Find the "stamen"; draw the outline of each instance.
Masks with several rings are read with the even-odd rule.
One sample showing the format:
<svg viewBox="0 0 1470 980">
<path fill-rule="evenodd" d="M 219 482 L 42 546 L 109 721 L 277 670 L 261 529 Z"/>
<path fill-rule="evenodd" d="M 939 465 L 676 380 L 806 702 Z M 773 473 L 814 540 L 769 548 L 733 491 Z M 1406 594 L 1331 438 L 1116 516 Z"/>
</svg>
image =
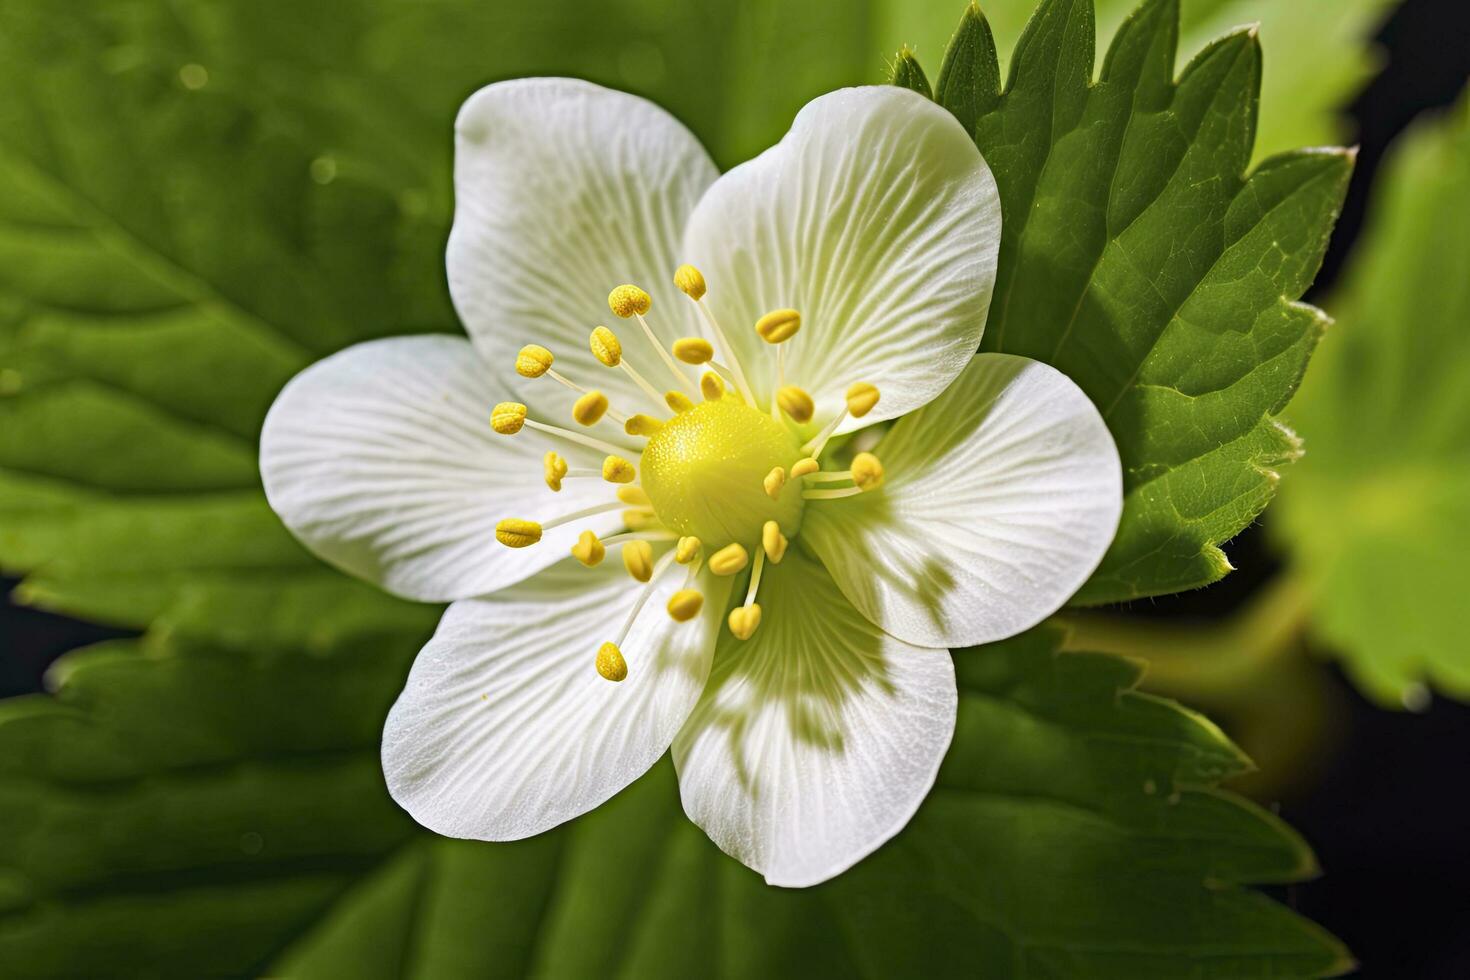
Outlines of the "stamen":
<svg viewBox="0 0 1470 980">
<path fill-rule="evenodd" d="M 619 447 L 607 442 L 585 434 L 540 422 L 528 418 L 524 420 L 524 425 L 538 431 L 553 435 L 598 451 L 607 454 L 616 454 L 625 450 Z"/>
<path fill-rule="evenodd" d="M 598 653 L 598 672 L 610 680 L 620 680 L 626 677 L 627 667 L 620 650 L 621 643 L 625 642 L 634 622 L 653 591 L 658 577 L 672 560 L 672 550 L 661 557 L 652 571 L 648 584 L 643 588 L 622 627 L 615 642 L 603 644 Z M 604 673 L 603 662 L 606 653 L 609 670 Z M 621 672 L 617 669 L 621 664 Z"/>
<path fill-rule="evenodd" d="M 651 500 L 641 486 L 622 486 L 616 492 L 618 499 L 629 506 L 651 508 Z"/>
<path fill-rule="evenodd" d="M 681 388 L 689 388 L 689 380 L 679 369 L 668 352 L 658 340 L 644 317 L 651 307 L 651 296 L 637 285 L 623 284 L 612 290 L 608 298 L 609 309 L 617 316 L 624 319 L 633 318 L 637 320 L 647 339 L 657 352 Z"/>
<path fill-rule="evenodd" d="M 670 617 L 679 622 L 685 622 L 695 617 L 702 610 L 703 596 L 699 591 L 691 589 L 682 589 L 672 594 L 667 604 L 667 610 Z"/>
<path fill-rule="evenodd" d="M 763 486 L 766 494 L 773 499 L 778 499 L 787 479 L 786 472 L 782 467 L 776 466 L 764 477 Z"/>
<path fill-rule="evenodd" d="M 647 313 L 651 307 L 651 296 L 645 291 L 634 284 L 624 284 L 616 287 L 611 291 L 608 297 L 609 308 L 616 316 L 625 319 Z"/>
<path fill-rule="evenodd" d="M 821 478 L 830 480 L 843 479 L 851 479 L 856 486 L 846 488 L 805 490 L 802 495 L 807 500 L 838 499 L 873 490 L 881 486 L 884 475 L 883 465 L 874 454 L 863 452 L 854 457 L 850 470 L 843 472 L 830 472 L 818 474 Z"/>
<path fill-rule="evenodd" d="M 855 486 L 839 489 L 813 489 L 803 491 L 802 496 L 804 500 L 818 500 L 839 499 L 856 495 L 864 492 L 859 488 Z"/>
<path fill-rule="evenodd" d="M 810 421 L 813 416 L 815 407 L 813 400 L 809 394 L 799 387 L 792 385 L 787 385 L 778 389 L 777 396 L 777 401 L 780 408 L 797 423 L 804 424 Z"/>
<path fill-rule="evenodd" d="M 762 535 L 762 545 L 765 555 L 772 563 L 779 564 L 783 558 L 789 544 L 788 540 L 781 531 L 778 522 L 771 520 L 763 524 Z"/>
<path fill-rule="evenodd" d="M 706 339 L 694 337 L 686 337 L 675 340 L 672 346 L 674 356 L 681 361 L 693 365 L 704 364 L 712 359 L 714 354 L 713 347 Z"/>
<path fill-rule="evenodd" d="M 626 661 L 617 645 L 609 642 L 601 645 L 596 657 L 596 669 L 601 676 L 610 681 L 620 682 L 627 677 L 628 670 Z"/>
<path fill-rule="evenodd" d="M 688 396 L 681 392 L 672 390 L 665 392 L 664 396 L 665 402 L 671 410 L 677 413 L 688 411 L 694 407 L 694 403 Z"/>
<path fill-rule="evenodd" d="M 562 480 L 568 475 L 568 465 L 565 459 L 554 451 L 548 451 L 543 458 L 544 478 L 547 485 L 553 492 L 559 492 L 562 488 Z"/>
<path fill-rule="evenodd" d="M 731 543 L 710 556 L 708 562 L 708 567 L 713 574 L 720 576 L 728 576 L 738 573 L 746 567 L 749 561 L 749 556 L 745 548 L 738 543 Z"/>
<path fill-rule="evenodd" d="M 793 479 L 807 476 L 817 472 L 821 466 L 815 458 L 809 456 L 801 459 L 794 463 L 790 469 L 789 474 Z"/>
<path fill-rule="evenodd" d="M 571 548 L 571 554 L 586 567 L 593 567 L 599 564 L 605 556 L 606 550 L 605 546 L 591 530 L 584 530 L 579 536 L 578 540 Z"/>
<path fill-rule="evenodd" d="M 653 567 L 652 547 L 648 541 L 639 539 L 627 542 L 622 548 L 622 555 L 625 567 L 632 577 L 641 582 L 648 582 L 651 578 Z"/>
<path fill-rule="evenodd" d="M 763 315 L 756 323 L 755 330 L 767 343 L 775 345 L 783 343 L 791 338 L 799 331 L 801 324 L 801 314 L 793 309 L 778 309 Z"/>
<path fill-rule="evenodd" d="M 726 389 L 723 378 L 718 374 L 712 371 L 706 371 L 701 378 L 701 391 L 706 401 L 718 401 L 724 396 Z"/>
<path fill-rule="evenodd" d="M 679 538 L 675 551 L 676 561 L 681 564 L 690 564 L 699 556 L 701 548 L 700 538 L 693 536 L 684 536 Z"/>
<path fill-rule="evenodd" d="M 616 455 L 608 455 L 603 462 L 601 473 L 602 478 L 607 482 L 617 484 L 625 484 L 630 483 L 636 478 L 636 468 L 628 460 Z"/>
<path fill-rule="evenodd" d="M 574 403 L 572 413 L 574 420 L 580 424 L 589 427 L 596 424 L 608 410 L 609 404 L 605 395 L 599 391 L 594 390 L 588 392 L 577 399 Z"/>
<path fill-rule="evenodd" d="M 802 451 L 814 459 L 820 456 L 827 443 L 840 425 L 848 417 L 848 413 L 846 408 L 836 416 L 812 439 L 802 446 Z"/>
<path fill-rule="evenodd" d="M 697 303 L 705 295 L 707 287 L 705 279 L 697 268 L 688 264 L 680 265 L 674 275 L 674 281 L 677 287 Z"/>
<path fill-rule="evenodd" d="M 539 378 L 545 374 L 565 387 L 584 396 L 577 400 L 573 410 L 574 417 L 584 425 L 593 425 L 605 412 L 620 423 L 625 419 L 618 413 L 609 411 L 606 397 L 599 392 L 590 390 L 572 381 L 551 367 L 555 356 L 547 349 L 539 345 L 525 345 L 517 355 L 516 364 L 517 373 L 526 378 Z M 604 347 L 604 353 L 610 353 Z M 603 355 L 598 354 L 600 361 Z"/>
<path fill-rule="evenodd" d="M 711 360 L 708 366 L 716 372 L 721 383 L 728 388 L 727 378 L 734 379 L 734 374 L 729 368 L 717 361 Z M 729 395 L 743 404 L 747 403 L 741 394 L 738 386 L 729 392 Z"/>
<path fill-rule="evenodd" d="M 754 566 L 743 605 L 731 611 L 727 620 L 731 633 L 741 640 L 748 640 L 761 623 L 761 607 L 754 602 L 760 582 L 765 562 L 765 551 L 759 551 L 756 555 Z"/>
<path fill-rule="evenodd" d="M 495 533 L 496 539 L 503 545 L 513 548 L 524 548 L 539 542 L 543 532 L 543 526 L 533 521 L 518 519 L 503 519 L 497 523 Z"/>
<path fill-rule="evenodd" d="M 601 540 L 603 544 L 609 546 L 635 540 L 640 540 L 652 542 L 674 542 L 678 541 L 678 536 L 672 532 L 665 530 L 650 531 L 646 530 L 639 531 L 623 531 Z"/>
<path fill-rule="evenodd" d="M 622 356 L 622 348 L 619 340 L 613 332 L 604 326 L 597 326 L 591 333 L 589 339 L 590 350 L 599 362 L 608 367 L 616 367 L 620 364 Z"/>
<path fill-rule="evenodd" d="M 656 403 L 662 401 L 661 396 L 655 387 L 625 360 L 621 360 L 618 366 Z"/>
<path fill-rule="evenodd" d="M 590 507 L 542 522 L 518 519 L 504 519 L 498 522 L 496 528 L 496 539 L 506 547 L 521 548 L 535 544 L 540 540 L 544 531 L 577 520 L 618 509 L 621 505 L 615 501 Z"/>
<path fill-rule="evenodd" d="M 749 639 L 760 625 L 761 619 L 761 608 L 759 604 L 753 603 L 749 605 L 737 607 L 730 612 L 727 620 L 730 631 L 738 639 L 743 641 Z"/>
<path fill-rule="evenodd" d="M 681 388 L 687 389 L 691 388 L 689 378 L 680 370 L 675 361 L 668 351 L 658 340 L 642 314 L 635 316 L 649 342 L 658 352 L 662 360 Z"/>
<path fill-rule="evenodd" d="M 662 525 L 653 510 L 645 508 L 636 508 L 623 511 L 622 517 L 624 524 L 632 530 L 640 530 L 661 529 Z"/>
<path fill-rule="evenodd" d="M 495 432 L 504 435 L 513 435 L 519 432 L 526 421 L 527 408 L 524 404 L 512 402 L 502 402 L 496 404 L 491 411 L 491 425 Z"/>
<path fill-rule="evenodd" d="M 854 457 L 850 470 L 854 483 L 864 492 L 874 489 L 881 485 L 884 475 L 884 470 L 880 460 L 874 454 L 867 452 L 861 452 Z"/>
<path fill-rule="evenodd" d="M 694 267 L 686 264 L 679 267 L 674 276 L 675 284 L 690 297 L 707 326 L 730 361 L 730 371 L 742 396 L 747 404 L 754 404 L 755 400 L 750 386 L 738 361 L 734 349 L 713 314 L 702 301 L 706 291 L 704 276 Z"/>
<path fill-rule="evenodd" d="M 624 426 L 626 433 L 631 436 L 651 436 L 663 428 L 664 423 L 659 420 L 647 415 L 640 413 L 628 418 Z"/>
<path fill-rule="evenodd" d="M 860 418 L 864 416 L 878 403 L 880 396 L 879 390 L 874 386 L 865 382 L 858 382 L 851 385 L 846 392 L 847 409 L 850 415 L 855 418 Z"/>
<path fill-rule="evenodd" d="M 530 344 L 523 347 L 517 354 L 515 365 L 517 373 L 526 378 L 538 378 L 550 370 L 554 360 L 553 354 L 546 348 L 539 345 Z"/>
<path fill-rule="evenodd" d="M 743 605 L 749 606 L 753 605 L 761 581 L 766 559 L 764 550 L 756 552 L 755 561 Z"/>
<path fill-rule="evenodd" d="M 553 369 L 548 369 L 545 374 L 569 389 L 577 392 L 584 393 L 588 391 L 588 389 L 572 381 Z"/>
</svg>

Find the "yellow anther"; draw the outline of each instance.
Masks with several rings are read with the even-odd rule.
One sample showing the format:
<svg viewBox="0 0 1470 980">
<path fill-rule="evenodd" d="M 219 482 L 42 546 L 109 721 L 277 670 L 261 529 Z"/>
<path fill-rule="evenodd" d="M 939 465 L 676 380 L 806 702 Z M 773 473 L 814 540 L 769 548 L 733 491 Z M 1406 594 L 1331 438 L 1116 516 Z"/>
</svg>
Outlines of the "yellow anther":
<svg viewBox="0 0 1470 980">
<path fill-rule="evenodd" d="M 542 536 L 542 526 L 537 522 L 519 519 L 504 519 L 497 523 L 495 534 L 498 541 L 505 546 L 513 548 L 522 548 L 538 543 Z"/>
<path fill-rule="evenodd" d="M 810 395 L 798 386 L 789 385 L 780 388 L 777 393 L 777 402 L 782 411 L 792 418 L 795 422 L 803 424 L 810 421 L 814 413 L 814 402 Z"/>
<path fill-rule="evenodd" d="M 623 284 L 613 289 L 608 296 L 608 304 L 612 312 L 621 319 L 648 313 L 651 306 L 651 297 L 647 292 L 635 285 Z"/>
<path fill-rule="evenodd" d="M 651 500 L 643 489 L 638 486 L 625 486 L 617 488 L 616 495 L 621 502 L 634 507 L 651 507 Z"/>
<path fill-rule="evenodd" d="M 522 428 L 526 419 L 527 409 L 524 404 L 511 402 L 503 402 L 495 405 L 491 413 L 491 425 L 495 432 L 504 435 L 511 435 L 519 432 Z"/>
<path fill-rule="evenodd" d="M 575 401 L 572 410 L 573 419 L 583 426 L 592 426 L 600 420 L 608 409 L 609 403 L 607 397 L 599 391 L 593 390 L 582 395 Z"/>
<path fill-rule="evenodd" d="M 710 342 L 702 338 L 692 337 L 685 337 L 674 341 L 672 348 L 675 357 L 686 363 L 696 365 L 706 363 L 712 359 L 714 351 Z"/>
<path fill-rule="evenodd" d="M 663 428 L 663 422 L 645 414 L 639 413 L 628 418 L 624 427 L 627 434 L 633 436 L 651 436 Z"/>
<path fill-rule="evenodd" d="M 652 546 L 647 540 L 633 540 L 625 543 L 622 548 L 622 555 L 625 567 L 631 576 L 640 582 L 648 582 L 652 574 L 653 565 Z"/>
<path fill-rule="evenodd" d="M 700 554 L 701 542 L 699 538 L 694 536 L 683 536 L 678 540 L 675 552 L 675 560 L 680 564 L 689 564 Z"/>
<path fill-rule="evenodd" d="M 642 508 L 623 510 L 621 517 L 625 526 L 632 531 L 639 531 L 659 529 L 663 526 L 652 509 Z"/>
<path fill-rule="evenodd" d="M 779 344 L 785 342 L 797 333 L 801 325 L 801 314 L 793 309 L 778 309 L 767 313 L 758 320 L 754 329 L 768 344 Z"/>
<path fill-rule="evenodd" d="M 551 367 L 554 361 L 554 356 L 547 348 L 532 344 L 523 347 L 518 353 L 515 366 L 517 373 L 526 378 L 536 378 L 545 374 Z"/>
<path fill-rule="evenodd" d="M 789 474 L 792 478 L 798 478 L 806 476 L 816 472 L 820 469 L 820 465 L 816 459 L 812 457 L 804 457 L 792 465 Z"/>
<path fill-rule="evenodd" d="M 773 563 L 779 564 L 786 553 L 789 542 L 781 531 L 778 523 L 774 520 L 770 520 L 763 525 L 762 534 L 762 546 L 767 558 Z"/>
<path fill-rule="evenodd" d="M 610 642 L 602 644 L 596 656 L 596 669 L 601 676 L 610 681 L 619 682 L 627 678 L 628 670 L 626 661 L 617 645 Z"/>
<path fill-rule="evenodd" d="M 664 397 L 666 403 L 671 410 L 677 413 L 687 411 L 694 407 L 693 401 L 685 394 L 676 390 L 671 390 L 666 392 Z"/>
<path fill-rule="evenodd" d="M 773 499 L 778 499 L 787 479 L 787 475 L 784 467 L 776 466 L 764 477 L 763 484 L 766 494 Z"/>
<path fill-rule="evenodd" d="M 728 623 L 731 633 L 741 640 L 748 640 L 760 625 L 761 619 L 761 606 L 757 603 L 752 603 L 748 605 L 737 607 L 729 612 Z"/>
<path fill-rule="evenodd" d="M 853 481 L 861 490 L 866 491 L 874 489 L 881 485 L 884 475 L 883 466 L 876 456 L 867 452 L 863 452 L 854 457 L 850 466 Z"/>
<path fill-rule="evenodd" d="M 674 275 L 674 281 L 677 287 L 692 299 L 697 300 L 701 299 L 706 292 L 706 282 L 700 271 L 692 265 L 684 264 L 677 269 Z"/>
<path fill-rule="evenodd" d="M 552 450 L 545 454 L 543 461 L 545 482 L 552 491 L 559 492 L 562 488 L 562 481 L 568 471 L 568 465 L 565 459 Z"/>
<path fill-rule="evenodd" d="M 732 543 L 712 554 L 709 558 L 708 567 L 715 575 L 724 576 L 734 575 L 742 570 L 747 566 L 749 559 L 746 549 L 738 543 Z"/>
<path fill-rule="evenodd" d="M 846 391 L 846 401 L 849 414 L 855 418 L 862 418 L 879 402 L 880 394 L 876 387 L 866 382 L 858 382 L 851 385 Z"/>
<path fill-rule="evenodd" d="M 586 567 L 593 567 L 599 564 L 605 556 L 606 551 L 605 547 L 596 535 L 591 530 L 584 530 L 579 536 L 577 541 L 571 548 L 572 555 Z"/>
<path fill-rule="evenodd" d="M 602 466 L 602 477 L 604 481 L 616 484 L 625 484 L 630 483 L 636 478 L 636 470 L 634 465 L 624 458 L 614 455 L 608 455 L 604 460 Z"/>
<path fill-rule="evenodd" d="M 703 597 L 700 592 L 690 589 L 683 589 L 674 593 L 670 598 L 667 604 L 667 610 L 670 617 L 677 621 L 684 622 L 694 618 L 702 609 Z"/>
<path fill-rule="evenodd" d="M 622 349 L 619 339 L 611 330 L 604 326 L 598 326 L 591 333 L 589 340 L 589 347 L 594 356 L 604 365 L 610 367 L 615 367 L 620 364 L 622 356 Z"/>
<path fill-rule="evenodd" d="M 724 396 L 726 389 L 723 379 L 717 372 L 707 371 L 702 376 L 700 381 L 701 391 L 706 401 L 718 401 Z"/>
</svg>

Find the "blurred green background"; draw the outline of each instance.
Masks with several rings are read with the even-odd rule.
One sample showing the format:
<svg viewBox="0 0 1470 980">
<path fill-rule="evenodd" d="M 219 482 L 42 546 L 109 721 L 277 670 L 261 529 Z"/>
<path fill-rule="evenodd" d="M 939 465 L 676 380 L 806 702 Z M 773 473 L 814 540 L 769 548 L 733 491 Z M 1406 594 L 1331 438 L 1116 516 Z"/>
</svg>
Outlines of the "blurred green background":
<svg viewBox="0 0 1470 980">
<path fill-rule="evenodd" d="M 964 5 L 956 2 L 572 2 L 101 0 L 0 2 L 0 562 L 15 585 L 5 620 L 5 694 L 30 692 L 58 648 L 102 641 L 54 661 L 42 693 L 0 702 L 0 973 L 9 976 L 901 976 L 1315 976 L 1343 966 L 1342 947 L 1290 907 L 1336 931 L 1376 976 L 1462 976 L 1469 952 L 1445 938 L 1464 907 L 1463 804 L 1413 794 L 1462 763 L 1470 727 L 1464 707 L 1437 704 L 1416 729 L 1395 728 L 1319 660 L 1335 656 L 1371 703 L 1395 710 L 1470 693 L 1470 656 L 1460 630 L 1470 486 L 1470 242 L 1470 157 L 1465 109 L 1415 122 L 1380 170 L 1377 159 L 1421 108 L 1451 102 L 1467 73 L 1465 15 L 1459 4 L 1381 0 L 1183 0 L 1179 64 L 1227 28 L 1258 20 L 1265 59 L 1256 154 L 1356 139 L 1347 110 L 1363 121 L 1364 152 L 1317 302 L 1338 318 L 1287 417 L 1309 443 L 1268 522 L 1227 549 L 1240 572 L 1207 590 L 1080 618 L 1092 648 L 1153 658 L 1155 688 L 1211 713 L 1263 768 L 1244 788 L 1284 810 L 1325 857 L 1329 878 L 1270 900 L 1242 885 L 1297 882 L 1314 870 L 1309 848 L 1267 808 L 1217 787 L 1248 763 L 1208 720 L 1131 689 L 1135 672 L 1113 658 L 1051 657 L 1057 638 L 1041 632 L 962 663 L 962 731 L 934 798 L 895 843 L 826 887 L 781 893 L 720 855 L 680 813 L 667 764 L 570 828 L 510 846 L 441 841 L 415 828 L 384 794 L 375 754 L 382 717 L 439 610 L 390 600 L 315 563 L 282 530 L 259 493 L 254 441 L 273 394 L 300 367 L 353 341 L 412 330 L 457 331 L 443 281 L 453 115 L 466 95 L 488 81 L 528 74 L 571 74 L 650 96 L 674 111 L 727 167 L 772 143 L 807 99 L 841 85 L 884 81 L 906 43 L 933 80 Z M 984 3 L 1003 66 L 1034 3 Z M 1099 53 L 1133 0 L 1098 0 Z M 1339 865 L 1367 852 L 1382 863 L 1355 877 Z M 1373 782 L 1387 759 L 1402 780 Z"/>
</svg>

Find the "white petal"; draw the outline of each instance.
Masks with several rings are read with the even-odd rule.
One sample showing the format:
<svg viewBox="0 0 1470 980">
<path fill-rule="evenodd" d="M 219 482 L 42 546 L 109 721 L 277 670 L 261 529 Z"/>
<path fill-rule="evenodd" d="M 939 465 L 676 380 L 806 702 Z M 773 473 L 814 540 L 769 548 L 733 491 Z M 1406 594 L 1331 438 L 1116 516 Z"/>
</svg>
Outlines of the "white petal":
<svg viewBox="0 0 1470 980">
<path fill-rule="evenodd" d="M 903 828 L 928 792 L 953 735 L 957 706 L 956 682 L 949 651 L 911 646 L 878 630 L 845 601 L 821 565 L 792 549 L 780 566 L 769 567 L 759 597 L 764 621 L 750 640 L 741 642 L 723 630 L 707 690 L 672 747 L 685 811 L 723 850 L 764 875 L 770 884 L 792 887 L 811 886 L 843 872 Z"/>
<path fill-rule="evenodd" d="M 443 835 L 484 840 L 515 840 L 539 833 L 597 806 L 646 771 L 664 753 L 698 698 L 706 679 L 729 580 L 716 581 L 699 618 L 675 623 L 664 609 L 669 595 L 682 584 L 682 568 L 664 573 L 621 648 L 629 667 L 626 680 L 611 683 L 596 672 L 595 657 L 602 642 L 612 641 L 644 587 L 629 578 L 615 554 L 589 570 L 570 560 L 496 596 L 454 603 L 415 662 L 404 689 L 386 720 L 381 751 L 389 792 L 419 823 Z"/>
<path fill-rule="evenodd" d="M 455 305 L 476 346 L 492 364 L 510 373 L 515 352 L 527 342 L 547 346 L 557 357 L 557 369 L 583 385 L 602 389 L 624 413 L 648 410 L 647 399 L 621 371 L 604 368 L 588 351 L 591 328 L 604 323 L 618 332 L 629 360 L 662 391 L 674 383 L 635 322 L 617 320 L 606 305 L 609 291 L 623 283 L 639 284 L 654 297 L 648 321 L 665 342 L 697 332 L 692 303 L 672 285 L 682 228 L 697 199 L 718 175 L 715 166 L 693 135 L 671 115 L 647 100 L 570 78 L 532 78 L 497 83 L 479 90 L 462 107 L 456 126 L 454 223 L 448 246 L 448 279 Z M 569 404 L 573 396 L 556 386 L 555 397 Z M 548 378 L 530 384 L 554 386 Z"/>
<path fill-rule="evenodd" d="M 779 145 L 724 175 L 699 202 L 685 234 L 685 253 L 708 280 L 708 302 L 737 351 L 764 405 L 774 374 L 774 353 L 750 328 L 767 311 L 791 306 L 803 314 L 802 329 L 785 347 L 787 381 L 805 387 L 818 402 L 819 420 L 840 410 L 845 389 L 858 380 L 878 385 L 882 396 L 877 408 L 860 422 L 851 419 L 840 432 L 906 413 L 936 397 L 964 367 L 980 342 L 994 284 L 1002 214 L 994 179 L 971 138 L 949 112 L 912 92 L 889 86 L 844 89 L 809 102 Z"/>
<path fill-rule="evenodd" d="M 1030 628 L 1064 604 L 1090 576 L 1112 541 L 1122 510 L 1121 466 L 1115 444 L 1094 405 L 1071 380 L 1046 364 L 1011 355 L 981 354 L 941 397 L 896 424 L 875 451 L 884 464 L 885 482 L 879 489 L 846 499 L 807 502 L 800 539 L 822 558 L 846 596 L 870 619 L 897 637 L 925 645 L 959 647 L 999 640 Z"/>
<path fill-rule="evenodd" d="M 622 524 L 617 511 L 547 531 L 539 545 L 513 550 L 495 541 L 495 524 L 506 517 L 543 520 L 616 499 L 608 486 L 597 479 L 565 480 L 562 493 L 552 493 L 544 484 L 542 456 L 553 447 L 573 466 L 600 467 L 601 455 L 581 447 L 556 443 L 526 428 L 514 436 L 497 435 L 489 425 L 489 411 L 499 399 L 491 373 L 465 338 L 419 335 L 358 344 L 314 364 L 289 382 L 270 409 L 261 435 L 261 469 L 268 501 L 294 534 L 317 555 L 340 568 L 408 598 L 439 601 L 493 592 L 565 557 L 581 528 L 606 533 Z"/>
</svg>

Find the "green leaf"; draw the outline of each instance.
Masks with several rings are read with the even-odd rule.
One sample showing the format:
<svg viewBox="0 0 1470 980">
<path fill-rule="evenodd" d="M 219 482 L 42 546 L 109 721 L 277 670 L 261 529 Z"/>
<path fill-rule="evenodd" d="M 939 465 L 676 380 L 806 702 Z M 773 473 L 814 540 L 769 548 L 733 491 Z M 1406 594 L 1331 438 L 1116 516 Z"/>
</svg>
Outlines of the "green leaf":
<svg viewBox="0 0 1470 980">
<path fill-rule="evenodd" d="M 1295 390 L 1327 318 L 1297 301 L 1315 275 L 1345 191 L 1353 156 L 1345 151 L 1299 151 L 1271 157 L 1244 178 L 1250 158 L 1260 75 L 1260 41 L 1253 30 L 1239 30 L 1212 43 L 1174 80 L 1178 0 L 1149 0 L 1119 28 L 1094 84 L 1092 7 L 1088 0 L 1048 0 L 1040 6 L 1017 45 L 1006 90 L 992 101 L 993 48 L 977 8 L 968 9 L 945 62 L 974 82 L 939 84 L 940 100 L 964 121 L 973 117 L 975 137 L 997 177 L 1004 214 L 998 278 L 983 347 L 1048 361 L 1077 382 L 1099 406 L 1118 444 L 1125 471 L 1125 510 L 1116 541 L 1076 601 L 1107 602 L 1177 591 L 1210 583 L 1231 569 L 1220 546 L 1261 513 L 1276 487 L 1278 467 L 1297 456 L 1297 440 L 1274 418 Z"/>
<path fill-rule="evenodd" d="M 1256 159 L 1301 146 L 1329 145 L 1352 137 L 1343 111 L 1379 67 L 1380 59 L 1372 43 L 1376 31 L 1398 0 L 1183 0 L 1180 51 L 1183 59 L 1240 25 L 1258 24 L 1267 55 L 1263 68 L 1261 86 L 1262 101 L 1255 151 Z M 919 57 L 932 62 L 945 48 L 953 32 L 959 0 L 886 0 L 877 16 L 880 36 L 912 44 Z M 986 0 L 978 5 L 1001 41 L 1001 66 L 1037 5 L 1037 0 Z M 1112 37 L 1137 4 L 1137 0 L 1098 0 L 1096 17 L 1100 36 Z"/>
<path fill-rule="evenodd" d="M 1290 416 L 1305 437 L 1308 453 L 1285 487 L 1274 528 L 1290 549 L 1293 568 L 1307 583 L 1312 596 L 1313 630 L 1328 648 L 1340 654 L 1349 672 L 1365 691 L 1386 704 L 1422 701 L 1421 681 L 1470 700 L 1470 656 L 1463 639 L 1465 556 L 1470 553 L 1470 392 L 1463 373 L 1470 358 L 1470 282 L 1463 263 L 1470 252 L 1470 229 L 1460 217 L 1470 213 L 1470 102 L 1463 98 L 1454 111 L 1417 122 L 1396 143 L 1375 190 L 1366 231 L 1341 281 L 1347 284 L 1331 306 L 1338 316 L 1301 395 L 1290 406 Z"/>
<path fill-rule="evenodd" d="M 956 741 L 935 790 L 906 832 L 850 873 L 812 890 L 774 889 L 719 851 L 682 815 L 671 768 L 665 763 L 595 813 L 548 834 L 508 845 L 443 840 L 416 829 L 383 792 L 377 759 L 378 726 L 414 647 L 265 660 L 160 642 L 114 644 L 67 655 L 53 670 L 58 693 L 0 703 L 0 959 L 35 977 L 253 975 L 335 978 L 478 976 L 990 976 L 1177 977 L 1205 969 L 1236 978 L 1315 977 L 1344 968 L 1346 954 L 1328 935 L 1241 884 L 1296 880 L 1316 870 L 1305 844 L 1267 812 L 1216 786 L 1249 764 L 1215 726 L 1172 703 L 1134 690 L 1139 668 L 1109 656 L 1054 653 L 1056 636 L 1043 633 L 957 655 L 962 697 Z"/>
</svg>

